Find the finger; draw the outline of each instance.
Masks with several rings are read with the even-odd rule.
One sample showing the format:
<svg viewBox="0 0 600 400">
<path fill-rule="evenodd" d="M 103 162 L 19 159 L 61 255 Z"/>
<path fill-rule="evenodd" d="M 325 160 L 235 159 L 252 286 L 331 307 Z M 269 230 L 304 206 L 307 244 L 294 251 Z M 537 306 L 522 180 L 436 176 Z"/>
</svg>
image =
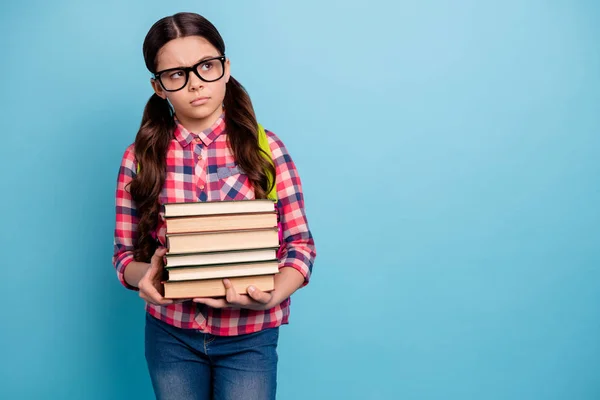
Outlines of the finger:
<svg viewBox="0 0 600 400">
<path fill-rule="evenodd" d="M 152 303 L 156 305 L 164 306 L 173 304 L 175 300 L 167 299 L 159 295 L 157 296 L 151 296 L 150 298 Z"/>
<path fill-rule="evenodd" d="M 207 305 L 208 306 L 215 308 L 224 308 L 229 306 L 226 300 L 225 299 L 203 298 L 195 298 L 194 297 L 193 302 Z"/>
<path fill-rule="evenodd" d="M 238 304 L 239 300 L 239 296 L 233 285 L 229 279 L 224 279 L 223 282 L 226 289 L 226 299 L 228 303 Z"/>
<path fill-rule="evenodd" d="M 155 251 L 154 256 L 161 258 L 166 254 L 167 250 L 167 248 L 163 247 L 158 247 Z"/>
<path fill-rule="evenodd" d="M 268 303 L 271 299 L 272 298 L 272 294 L 270 293 L 264 292 L 260 290 L 253 286 L 248 286 L 247 291 L 248 295 L 254 300 L 260 303 L 264 304 Z"/>
<path fill-rule="evenodd" d="M 141 291 L 139 293 L 139 297 L 145 301 L 149 303 L 151 302 L 149 297 L 145 295 L 145 293 Z"/>
<path fill-rule="evenodd" d="M 139 287 L 140 291 L 140 296 L 146 300 L 156 305 L 165 305 L 172 304 L 174 300 L 166 299 L 158 292 L 154 286 L 150 284 L 146 284 L 145 282 L 141 282 Z"/>
<path fill-rule="evenodd" d="M 146 303 L 156 305 L 166 305 L 168 304 L 161 304 L 161 301 L 160 299 L 153 298 L 153 297 L 146 294 L 147 293 L 140 292 L 140 298 L 142 298 Z M 164 301 L 162 302 L 163 303 L 164 303 Z"/>
<path fill-rule="evenodd" d="M 157 248 L 157 249 L 152 257 L 151 264 L 153 265 L 157 264 L 158 265 L 162 265 L 163 257 L 166 253 L 167 249 L 163 247 L 162 247 Z"/>
<path fill-rule="evenodd" d="M 160 279 L 164 270 L 164 264 L 162 260 L 162 257 L 159 257 L 155 255 L 151 258 L 150 266 L 146 272 L 146 276 L 147 276 L 152 280 L 156 279 Z"/>
<path fill-rule="evenodd" d="M 184 298 L 182 299 L 172 299 L 172 303 L 175 304 L 182 303 L 187 301 L 191 301 L 193 299 L 189 298 Z"/>
<path fill-rule="evenodd" d="M 157 261 L 153 258 L 150 263 L 150 266 L 146 272 L 146 276 L 150 277 L 150 279 L 155 278 L 160 271 L 161 271 L 162 265 Z"/>
<path fill-rule="evenodd" d="M 165 297 L 160 296 L 160 294 L 155 295 L 147 296 L 152 304 L 163 306 L 169 305 L 174 303 L 174 300 L 163 298 Z"/>
</svg>

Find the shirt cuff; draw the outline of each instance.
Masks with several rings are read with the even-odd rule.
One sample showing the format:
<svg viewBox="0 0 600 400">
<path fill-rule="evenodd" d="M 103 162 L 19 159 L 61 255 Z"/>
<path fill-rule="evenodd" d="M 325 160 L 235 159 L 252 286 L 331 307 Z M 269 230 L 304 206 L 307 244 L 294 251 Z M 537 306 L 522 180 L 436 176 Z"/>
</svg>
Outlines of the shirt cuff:
<svg viewBox="0 0 600 400">
<path fill-rule="evenodd" d="M 295 269 L 301 273 L 304 278 L 304 282 L 300 287 L 306 286 L 309 282 L 311 274 L 312 268 L 312 258 L 295 249 L 289 249 L 287 253 L 280 264 L 279 269 L 286 267 L 290 267 Z"/>
<path fill-rule="evenodd" d="M 126 267 L 134 260 L 134 256 L 132 251 L 128 251 L 123 253 L 116 258 L 115 265 L 117 275 L 119 280 L 124 287 L 130 290 L 138 291 L 140 289 L 127 283 L 124 275 Z"/>
</svg>

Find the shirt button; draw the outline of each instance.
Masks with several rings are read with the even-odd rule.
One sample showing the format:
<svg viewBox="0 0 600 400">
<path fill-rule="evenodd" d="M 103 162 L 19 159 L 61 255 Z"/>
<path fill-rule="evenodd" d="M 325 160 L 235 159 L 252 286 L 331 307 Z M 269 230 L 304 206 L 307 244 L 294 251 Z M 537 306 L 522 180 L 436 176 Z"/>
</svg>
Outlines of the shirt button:
<svg viewBox="0 0 600 400">
<path fill-rule="evenodd" d="M 194 140 L 197 142 L 200 142 L 202 140 L 198 137 L 197 136 Z"/>
<path fill-rule="evenodd" d="M 198 155 L 198 160 L 202 160 L 202 155 Z"/>
<path fill-rule="evenodd" d="M 202 190 L 206 187 L 204 185 L 200 185 L 199 189 L 200 188 Z"/>
</svg>

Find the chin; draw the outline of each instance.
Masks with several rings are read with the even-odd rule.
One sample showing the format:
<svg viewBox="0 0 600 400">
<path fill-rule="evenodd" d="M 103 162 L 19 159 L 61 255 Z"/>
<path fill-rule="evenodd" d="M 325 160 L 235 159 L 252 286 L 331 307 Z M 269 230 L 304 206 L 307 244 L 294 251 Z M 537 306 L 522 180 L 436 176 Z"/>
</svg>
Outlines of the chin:
<svg viewBox="0 0 600 400">
<path fill-rule="evenodd" d="M 187 113 L 190 117 L 198 119 L 201 119 L 209 117 L 216 113 L 219 108 L 214 106 L 213 106 L 206 105 L 198 107 L 194 107 Z"/>
</svg>

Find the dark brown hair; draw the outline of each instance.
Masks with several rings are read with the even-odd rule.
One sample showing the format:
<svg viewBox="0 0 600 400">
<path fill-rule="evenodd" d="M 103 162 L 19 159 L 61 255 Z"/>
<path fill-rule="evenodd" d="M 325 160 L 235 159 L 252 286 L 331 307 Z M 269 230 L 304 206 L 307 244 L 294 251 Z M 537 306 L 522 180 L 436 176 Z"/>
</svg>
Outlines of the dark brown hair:
<svg viewBox="0 0 600 400">
<path fill-rule="evenodd" d="M 157 225 L 160 206 L 159 197 L 165 181 L 166 169 L 166 152 L 174 131 L 175 125 L 171 107 L 167 101 L 154 93 L 146 105 L 139 130 L 135 140 L 135 156 L 141 167 L 139 172 L 133 179 L 130 186 L 130 192 L 137 207 L 138 223 L 134 255 L 137 261 L 149 262 L 157 246 L 152 234 Z M 253 184 L 256 198 L 266 198 L 266 194 L 271 190 L 267 173 L 275 176 L 274 166 L 262 156 L 257 137 L 257 122 L 250 98 L 244 87 L 231 76 L 226 86 L 224 102 L 225 112 L 225 123 L 229 146 L 237 162 Z M 151 73 L 156 73 L 158 52 L 168 42 L 176 38 L 191 36 L 203 37 L 215 47 L 221 55 L 225 55 L 225 44 L 215 26 L 202 16 L 192 13 L 180 13 L 160 19 L 154 24 L 147 34 L 143 44 L 143 54 L 146 66 Z"/>
</svg>

